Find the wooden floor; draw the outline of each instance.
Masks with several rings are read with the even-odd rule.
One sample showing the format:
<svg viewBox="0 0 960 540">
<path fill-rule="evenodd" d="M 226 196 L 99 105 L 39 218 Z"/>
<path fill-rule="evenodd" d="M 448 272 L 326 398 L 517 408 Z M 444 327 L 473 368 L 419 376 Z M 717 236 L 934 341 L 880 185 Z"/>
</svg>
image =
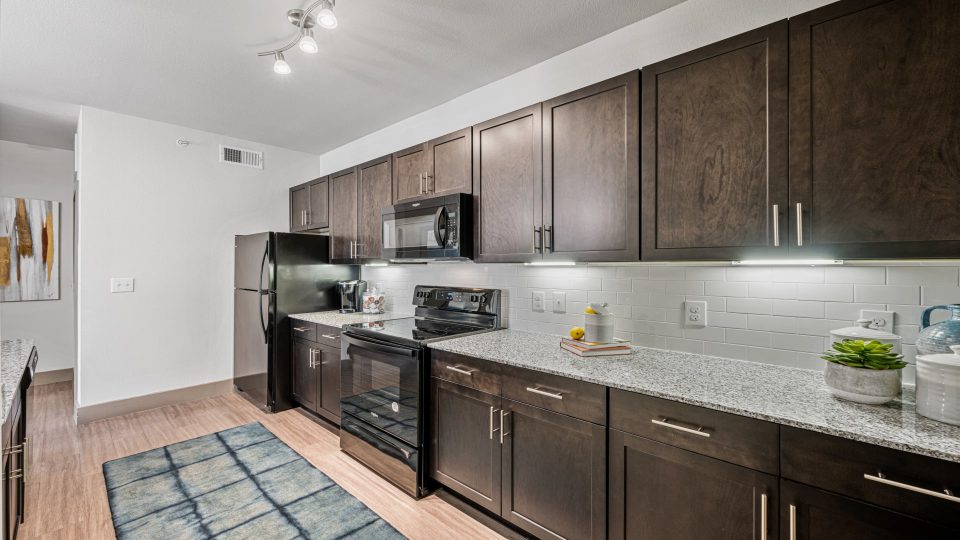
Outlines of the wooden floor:
<svg viewBox="0 0 960 540">
<path fill-rule="evenodd" d="M 73 392 L 71 382 L 34 386 L 29 392 L 28 405 L 29 466 L 26 489 L 26 520 L 22 526 L 20 538 L 107 539 L 114 537 L 101 467 L 103 462 L 259 420 L 270 431 L 411 539 L 466 538 L 503 538 L 435 496 L 415 501 L 340 451 L 338 437 L 295 410 L 271 415 L 265 414 L 236 394 L 229 394 L 75 426 L 72 417 Z"/>
</svg>

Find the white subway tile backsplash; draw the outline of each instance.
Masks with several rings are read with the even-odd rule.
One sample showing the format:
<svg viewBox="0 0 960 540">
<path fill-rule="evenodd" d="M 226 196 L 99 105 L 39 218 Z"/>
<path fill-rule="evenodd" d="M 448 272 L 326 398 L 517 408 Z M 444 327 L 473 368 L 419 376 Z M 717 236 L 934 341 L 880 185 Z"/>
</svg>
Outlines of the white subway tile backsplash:
<svg viewBox="0 0 960 540">
<path fill-rule="evenodd" d="M 606 266 L 542 267 L 511 264 L 466 264 L 450 265 L 363 267 L 363 278 L 371 283 L 382 283 L 387 292 L 388 310 L 412 315 L 411 301 L 415 284 L 423 283 L 494 287 L 503 289 L 504 319 L 510 328 L 565 336 L 571 326 L 583 325 L 583 312 L 588 302 L 606 303 L 614 316 L 615 336 L 632 339 L 637 345 L 694 352 L 809 369 L 824 369 L 819 354 L 829 346 L 829 331 L 852 325 L 863 309 L 897 312 L 894 330 L 902 336 L 905 360 L 914 362 L 921 311 L 925 305 L 960 302 L 960 266 L 858 266 L 800 267 L 656 266 Z M 556 291 L 567 294 L 567 313 L 532 312 L 531 291 L 545 291 L 549 300 Z M 692 328 L 684 325 L 683 301 L 707 301 L 707 328 Z M 915 371 L 904 369 L 904 381 L 912 382 Z M 936 312 L 933 318 L 935 323 L 947 317 L 947 312 Z"/>
</svg>

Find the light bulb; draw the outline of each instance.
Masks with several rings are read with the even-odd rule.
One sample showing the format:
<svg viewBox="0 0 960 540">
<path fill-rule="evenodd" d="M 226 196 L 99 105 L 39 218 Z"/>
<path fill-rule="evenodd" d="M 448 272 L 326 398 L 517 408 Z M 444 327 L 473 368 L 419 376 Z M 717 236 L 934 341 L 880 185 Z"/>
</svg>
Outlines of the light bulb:
<svg viewBox="0 0 960 540">
<path fill-rule="evenodd" d="M 317 13 L 316 18 L 319 25 L 326 29 L 335 29 L 338 25 L 338 20 L 332 9 L 332 5 L 328 0 L 322 4 L 322 9 Z"/>
<path fill-rule="evenodd" d="M 313 36 L 313 31 L 307 28 L 299 41 L 299 48 L 304 52 L 308 54 L 315 54 L 320 50 L 317 43 Z"/>
<path fill-rule="evenodd" d="M 291 69 L 290 65 L 286 62 L 284 57 L 282 53 L 276 53 L 275 57 L 276 59 L 274 65 L 274 72 L 282 75 L 286 75 L 291 73 Z"/>
</svg>

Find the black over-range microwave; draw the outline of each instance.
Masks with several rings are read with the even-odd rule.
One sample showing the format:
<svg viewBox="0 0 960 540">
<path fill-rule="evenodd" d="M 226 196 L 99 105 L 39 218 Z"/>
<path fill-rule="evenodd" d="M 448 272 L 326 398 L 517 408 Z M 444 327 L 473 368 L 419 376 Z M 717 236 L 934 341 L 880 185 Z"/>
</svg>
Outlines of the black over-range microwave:
<svg viewBox="0 0 960 540">
<path fill-rule="evenodd" d="M 396 261 L 464 260 L 473 258 L 472 225 L 473 202 L 470 194 L 453 194 L 401 203 L 385 208 L 381 210 L 382 234 L 382 258 Z"/>
</svg>

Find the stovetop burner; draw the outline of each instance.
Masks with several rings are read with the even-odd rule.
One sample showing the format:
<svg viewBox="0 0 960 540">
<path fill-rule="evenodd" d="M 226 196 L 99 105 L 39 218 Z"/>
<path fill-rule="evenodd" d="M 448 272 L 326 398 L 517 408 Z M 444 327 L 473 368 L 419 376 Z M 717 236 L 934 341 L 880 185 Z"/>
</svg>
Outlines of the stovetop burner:
<svg viewBox="0 0 960 540">
<path fill-rule="evenodd" d="M 345 327 L 347 331 L 390 341 L 401 341 L 421 344 L 491 330 L 487 328 L 443 320 L 418 317 L 403 318 L 365 323 L 352 324 Z"/>
</svg>

